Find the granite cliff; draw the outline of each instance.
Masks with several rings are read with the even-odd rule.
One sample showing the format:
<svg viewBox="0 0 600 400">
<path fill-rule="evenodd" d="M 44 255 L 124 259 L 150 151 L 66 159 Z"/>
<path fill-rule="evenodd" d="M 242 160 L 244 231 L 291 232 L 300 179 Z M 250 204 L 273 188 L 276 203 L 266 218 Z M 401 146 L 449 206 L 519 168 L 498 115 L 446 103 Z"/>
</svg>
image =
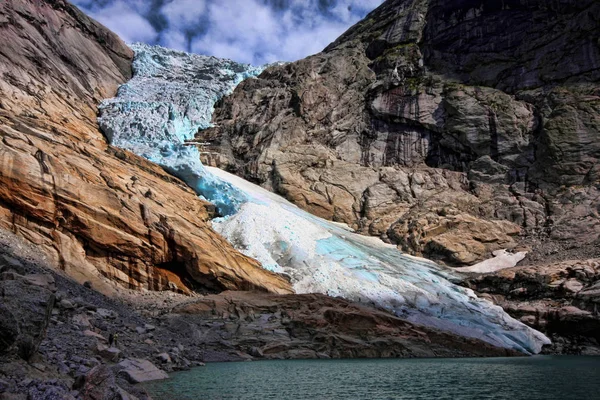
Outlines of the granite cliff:
<svg viewBox="0 0 600 400">
<path fill-rule="evenodd" d="M 591 0 L 554 2 L 515 0 L 492 2 L 477 0 L 388 0 L 320 53 L 296 62 L 269 68 L 256 79 L 245 81 L 215 108 L 214 127 L 197 133 L 200 140 L 212 142 L 212 150 L 202 154 L 203 163 L 226 169 L 281 195 L 302 208 L 327 219 L 346 223 L 361 233 L 380 237 L 405 252 L 433 259 L 452 267 L 464 267 L 489 259 L 496 250 L 529 251 L 522 267 L 466 278 L 463 284 L 485 294 L 516 318 L 559 339 L 556 351 L 593 352 L 600 342 L 597 262 L 600 246 L 600 3 Z"/>
<path fill-rule="evenodd" d="M 81 282 L 93 281 L 96 287 L 106 292 L 112 290 L 111 282 L 130 288 L 158 290 L 173 289 L 187 292 L 193 289 L 208 291 L 255 289 L 284 293 L 292 292 L 287 281 L 262 269 L 258 263 L 236 251 L 209 227 L 215 206 L 201 200 L 186 185 L 155 165 L 133 154 L 108 145 L 96 122 L 98 103 L 114 95 L 118 86 L 130 79 L 133 53 L 118 37 L 65 1 L 9 1 L 0 3 L 0 77 L 0 227 L 17 233 L 28 241 L 44 249 L 52 264 Z"/>
<path fill-rule="evenodd" d="M 396 245 L 403 251 L 435 259 L 452 266 L 467 266 L 490 257 L 492 251 L 502 248 L 528 247 L 533 251 L 529 260 L 584 258 L 598 255 L 600 227 L 599 211 L 600 103 L 600 4 L 592 0 L 555 2 L 512 0 L 499 3 L 479 1 L 389 0 L 320 53 L 297 62 L 269 68 L 256 80 L 245 81 L 217 107 L 214 122 L 219 126 L 200 133 L 202 139 L 212 141 L 216 151 L 203 155 L 203 162 L 230 170 L 278 193 L 316 215 L 346 223 L 363 233 L 378 236 Z"/>
</svg>

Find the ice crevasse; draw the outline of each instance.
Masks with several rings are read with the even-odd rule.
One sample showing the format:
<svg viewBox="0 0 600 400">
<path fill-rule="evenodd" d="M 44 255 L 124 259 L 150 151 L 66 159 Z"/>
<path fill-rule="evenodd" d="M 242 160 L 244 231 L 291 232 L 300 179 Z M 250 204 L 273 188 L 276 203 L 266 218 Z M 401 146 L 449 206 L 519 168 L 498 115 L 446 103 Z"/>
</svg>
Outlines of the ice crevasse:
<svg viewBox="0 0 600 400">
<path fill-rule="evenodd" d="M 232 91 L 242 80 L 256 76 L 264 69 L 217 58 L 179 52 L 156 46 L 134 44 L 133 78 L 120 88 L 116 97 L 100 104 L 99 125 L 113 145 L 129 150 L 162 166 L 165 170 L 182 179 L 202 197 L 213 203 L 224 217 L 213 220 L 213 227 L 243 253 L 259 260 L 266 269 L 289 276 L 297 293 L 321 293 L 382 307 L 409 321 L 468 337 L 478 338 L 492 344 L 529 353 L 537 353 L 549 340 L 542 334 L 517 321 L 489 301 L 477 298 L 473 291 L 451 283 L 454 273 L 429 261 L 401 254 L 396 248 L 377 239 L 358 235 L 338 225 L 311 215 L 271 192 L 218 169 L 202 166 L 197 148 L 183 145 L 185 140 L 193 138 L 198 129 L 209 127 L 215 102 Z"/>
</svg>

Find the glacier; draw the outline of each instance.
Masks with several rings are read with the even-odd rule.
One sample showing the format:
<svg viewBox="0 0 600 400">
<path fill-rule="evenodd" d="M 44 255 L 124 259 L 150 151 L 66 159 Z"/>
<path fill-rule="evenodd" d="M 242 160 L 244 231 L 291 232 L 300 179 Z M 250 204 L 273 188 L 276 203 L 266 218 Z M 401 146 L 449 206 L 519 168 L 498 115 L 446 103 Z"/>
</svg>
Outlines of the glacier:
<svg viewBox="0 0 600 400">
<path fill-rule="evenodd" d="M 229 93 L 243 80 L 261 73 L 265 67 L 257 67 L 228 60 L 176 51 L 158 46 L 137 43 L 130 46 L 135 54 L 132 67 L 134 77 L 119 88 L 117 96 L 100 103 L 98 121 L 101 129 L 112 145 L 131 151 L 163 167 L 166 171 L 183 180 L 199 194 L 213 203 L 222 215 L 234 213 L 245 200 L 245 195 L 204 171 L 200 158 L 199 150 L 194 146 L 186 146 L 184 141 L 193 139 L 198 130 L 210 127 L 215 102 Z"/>
<path fill-rule="evenodd" d="M 296 293 L 322 293 L 383 308 L 409 321 L 464 336 L 480 339 L 492 344 L 530 354 L 539 352 L 549 339 L 506 314 L 501 308 L 484 299 L 479 299 L 472 290 L 455 285 L 456 273 L 427 260 L 406 255 L 378 239 L 355 234 L 346 227 L 313 216 L 271 192 L 219 169 L 202 166 L 197 148 L 184 145 L 185 140 L 192 139 L 198 130 L 209 127 L 216 101 L 228 94 L 243 80 L 257 76 L 264 68 L 241 64 L 232 61 L 174 51 L 157 46 L 134 44 L 133 78 L 120 88 L 115 98 L 104 101 L 99 107 L 98 122 L 111 144 L 131 151 L 160 165 L 169 172 L 185 181 L 198 195 L 214 204 L 222 216 L 213 221 L 213 227 L 240 251 L 260 261 L 264 268 L 289 276 Z"/>
</svg>

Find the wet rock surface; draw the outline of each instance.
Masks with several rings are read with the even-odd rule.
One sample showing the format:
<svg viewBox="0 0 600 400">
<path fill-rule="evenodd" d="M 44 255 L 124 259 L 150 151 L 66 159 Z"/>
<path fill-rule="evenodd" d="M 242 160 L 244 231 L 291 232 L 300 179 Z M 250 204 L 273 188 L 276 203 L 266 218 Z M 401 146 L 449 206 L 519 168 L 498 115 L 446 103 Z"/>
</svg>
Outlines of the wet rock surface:
<svg viewBox="0 0 600 400">
<path fill-rule="evenodd" d="M 322 217 L 349 224 L 363 233 L 379 236 L 411 254 L 426 256 L 453 266 L 471 265 L 486 259 L 495 249 L 529 247 L 532 261 L 598 257 L 600 248 L 599 187 L 599 81 L 600 49 L 596 39 L 599 35 L 600 5 L 593 1 L 530 2 L 512 1 L 496 5 L 482 1 L 388 0 L 319 54 L 288 64 L 269 68 L 256 79 L 247 80 L 217 106 L 214 121 L 219 126 L 199 133 L 198 138 L 214 142 L 218 155 L 203 154 L 203 162 L 229 170 L 282 195 L 303 208 Z"/>
</svg>

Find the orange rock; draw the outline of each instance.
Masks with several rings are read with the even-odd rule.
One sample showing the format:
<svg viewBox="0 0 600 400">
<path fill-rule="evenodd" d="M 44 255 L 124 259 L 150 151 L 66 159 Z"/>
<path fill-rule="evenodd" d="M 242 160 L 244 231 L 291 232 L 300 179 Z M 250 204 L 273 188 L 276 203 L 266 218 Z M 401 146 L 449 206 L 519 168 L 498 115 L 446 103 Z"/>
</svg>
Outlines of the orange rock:
<svg viewBox="0 0 600 400">
<path fill-rule="evenodd" d="M 98 285 L 100 274 L 125 287 L 161 290 L 176 287 L 185 292 L 193 286 L 202 286 L 207 290 L 254 289 L 283 293 L 292 293 L 290 284 L 283 278 L 262 269 L 258 262 L 236 251 L 210 227 L 211 205 L 201 200 L 181 182 L 146 160 L 108 145 L 96 123 L 96 106 L 102 99 L 113 96 L 118 86 L 131 77 L 132 52 L 118 37 L 65 1 L 36 1 L 8 0 L 0 3 L 0 14 L 7 17 L 0 24 L 0 120 L 0 227 L 10 230 L 42 248 L 56 265 L 79 281 L 94 280 L 94 287 L 109 290 L 108 286 Z"/>
</svg>

